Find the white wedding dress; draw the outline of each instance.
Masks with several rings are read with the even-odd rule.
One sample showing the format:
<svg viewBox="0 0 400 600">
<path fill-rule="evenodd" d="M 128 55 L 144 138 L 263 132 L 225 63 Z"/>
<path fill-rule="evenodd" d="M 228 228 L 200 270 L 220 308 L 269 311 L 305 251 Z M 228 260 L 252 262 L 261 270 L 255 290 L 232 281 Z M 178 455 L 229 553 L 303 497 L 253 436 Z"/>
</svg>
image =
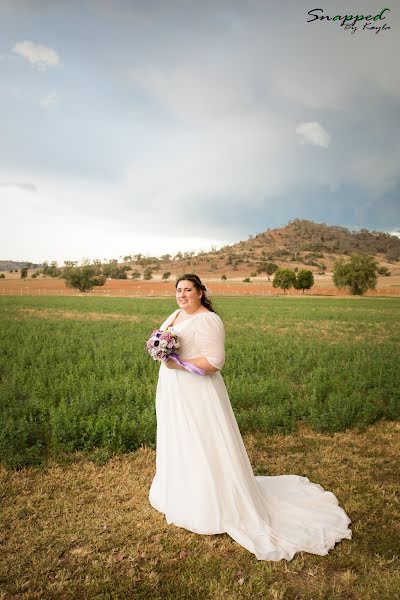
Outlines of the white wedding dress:
<svg viewBox="0 0 400 600">
<path fill-rule="evenodd" d="M 312 482 L 306 477 L 296 475 L 254 476 L 221 373 L 202 376 L 182 370 L 170 369 L 161 363 L 156 395 L 157 436 L 156 441 L 156 472 L 149 491 L 149 504 L 164 514 L 167 522 L 200 534 L 219 534 L 225 532 L 260 560 L 291 560 L 296 552 L 302 551 L 324 556 L 343 538 L 351 539 L 352 533 L 348 526 L 351 521 L 333 493 Z M 225 362 L 225 332 L 222 320 L 217 314 L 209 311 L 200 313 L 173 326 L 181 341 L 180 356 L 185 359 L 204 356 L 219 370 Z M 176 309 L 162 325 L 162 330 L 173 322 L 180 309 Z"/>
</svg>

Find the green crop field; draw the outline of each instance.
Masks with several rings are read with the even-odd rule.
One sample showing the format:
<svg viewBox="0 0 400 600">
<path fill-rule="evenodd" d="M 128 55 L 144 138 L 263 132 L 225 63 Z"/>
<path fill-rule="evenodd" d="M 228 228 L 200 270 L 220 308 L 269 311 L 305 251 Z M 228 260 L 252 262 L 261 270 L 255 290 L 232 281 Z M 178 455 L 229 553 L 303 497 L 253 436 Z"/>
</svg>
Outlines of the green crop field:
<svg viewBox="0 0 400 600">
<path fill-rule="evenodd" d="M 42 464 L 49 456 L 54 457 L 74 450 L 93 451 L 99 448 L 107 457 L 115 452 L 131 451 L 145 445 L 155 448 L 156 421 L 154 400 L 159 364 L 153 361 L 143 348 L 150 333 L 177 307 L 174 299 L 160 299 L 28 297 L 1 297 L 0 302 L 1 328 L 0 351 L 1 396 L 0 403 L 0 461 L 8 467 Z M 381 419 L 396 420 L 400 413 L 400 373 L 399 364 L 400 316 L 400 298 L 226 298 L 216 297 L 213 304 L 226 325 L 226 362 L 222 372 L 241 432 L 292 433 L 301 420 L 316 431 L 335 432 L 351 427 L 362 428 Z"/>
</svg>

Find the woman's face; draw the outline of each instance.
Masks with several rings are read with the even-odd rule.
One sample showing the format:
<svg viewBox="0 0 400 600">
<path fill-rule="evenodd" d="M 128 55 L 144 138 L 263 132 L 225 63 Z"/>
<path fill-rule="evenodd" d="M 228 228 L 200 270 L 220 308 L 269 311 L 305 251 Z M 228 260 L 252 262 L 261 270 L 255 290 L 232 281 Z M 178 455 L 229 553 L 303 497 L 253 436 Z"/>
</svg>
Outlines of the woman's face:
<svg viewBox="0 0 400 600">
<path fill-rule="evenodd" d="M 192 282 L 188 280 L 181 280 L 178 284 L 176 288 L 176 299 L 179 307 L 190 313 L 199 308 L 201 303 L 202 290 L 197 290 Z"/>
</svg>

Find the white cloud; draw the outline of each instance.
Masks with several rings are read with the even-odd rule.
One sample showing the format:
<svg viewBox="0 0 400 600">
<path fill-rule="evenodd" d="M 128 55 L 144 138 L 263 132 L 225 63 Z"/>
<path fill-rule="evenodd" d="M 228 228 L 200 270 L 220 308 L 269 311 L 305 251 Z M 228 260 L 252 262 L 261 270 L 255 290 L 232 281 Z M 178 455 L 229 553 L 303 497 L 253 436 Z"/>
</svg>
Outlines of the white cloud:
<svg viewBox="0 0 400 600">
<path fill-rule="evenodd" d="M 36 192 L 37 188 L 34 184 L 30 183 L 22 182 L 11 182 L 7 181 L 5 182 L 0 182 L 0 188 L 11 189 L 19 189 L 25 191 L 32 192 Z"/>
<path fill-rule="evenodd" d="M 254 94 L 251 83 L 252 79 L 248 69 L 241 68 L 238 58 L 234 64 L 221 61 L 213 63 L 197 56 L 182 60 L 179 65 L 174 66 L 168 65 L 130 70 L 128 77 L 131 82 L 145 89 L 164 103 L 179 119 L 193 122 L 198 120 L 219 119 L 227 115 L 241 115 L 254 101 Z"/>
<path fill-rule="evenodd" d="M 47 108 L 51 107 L 57 103 L 57 94 L 54 90 L 46 96 L 41 98 L 39 102 L 42 107 Z"/>
<path fill-rule="evenodd" d="M 26 59 L 41 71 L 51 67 L 57 66 L 61 64 L 60 58 L 56 51 L 49 47 L 29 41 L 23 41 L 15 44 L 12 51 Z"/>
<path fill-rule="evenodd" d="M 313 145 L 317 145 L 322 147 L 327 148 L 330 142 L 331 137 L 321 125 L 317 122 L 305 122 L 299 124 L 296 129 L 296 133 L 298 134 L 300 143 L 304 144 L 308 143 Z"/>
</svg>

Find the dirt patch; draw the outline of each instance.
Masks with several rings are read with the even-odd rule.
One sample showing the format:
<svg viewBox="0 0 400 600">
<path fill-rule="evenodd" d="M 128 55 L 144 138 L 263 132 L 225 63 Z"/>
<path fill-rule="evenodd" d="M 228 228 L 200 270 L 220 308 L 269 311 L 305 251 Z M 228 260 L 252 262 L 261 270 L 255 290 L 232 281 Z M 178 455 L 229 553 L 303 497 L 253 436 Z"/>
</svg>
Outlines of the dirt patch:
<svg viewBox="0 0 400 600">
<path fill-rule="evenodd" d="M 343 342 L 343 338 L 355 341 L 365 341 L 365 339 L 373 339 L 374 343 L 378 343 L 382 342 L 389 337 L 389 332 L 381 323 L 375 324 L 370 324 L 368 330 L 361 333 L 355 333 L 353 326 L 345 322 L 341 323 L 329 320 L 321 320 L 314 322 L 306 323 L 300 322 L 296 323 L 291 326 L 287 325 L 286 326 L 266 323 L 260 324 L 254 324 L 248 323 L 244 324 L 238 323 L 235 318 L 234 329 L 245 330 L 250 329 L 256 333 L 262 331 L 275 336 L 282 335 L 300 336 L 309 339 L 320 339 L 329 340 L 331 344 Z"/>
<path fill-rule="evenodd" d="M 46 296 L 55 295 L 59 296 L 100 297 L 109 297 L 113 296 L 130 298 L 141 297 L 175 297 L 174 281 L 163 281 L 156 279 L 150 281 L 138 280 L 107 280 L 105 285 L 85 293 L 66 287 L 65 282 L 59 279 L 45 278 L 30 279 L 24 280 L 11 278 L 12 274 L 0 282 L 0 295 L 37 296 Z M 353 297 L 344 289 L 339 290 L 334 287 L 331 279 L 316 280 L 312 289 L 303 294 L 299 290 L 291 289 L 285 294 L 279 289 L 273 288 L 272 283 L 263 278 L 257 278 L 246 284 L 238 278 L 223 281 L 215 277 L 208 277 L 200 273 L 203 281 L 207 286 L 212 296 L 262 296 L 309 297 L 322 295 L 332 297 Z M 390 286 L 386 278 L 378 278 L 377 290 L 369 290 L 364 296 L 400 296 L 400 276 L 390 278 Z"/>
<path fill-rule="evenodd" d="M 116 313 L 86 312 L 82 312 L 67 310 L 49 309 L 23 308 L 18 312 L 30 317 L 32 316 L 47 319 L 61 319 L 59 318 L 78 320 L 113 320 L 135 322 L 140 320 L 139 316 L 135 315 L 127 315 Z"/>
</svg>

